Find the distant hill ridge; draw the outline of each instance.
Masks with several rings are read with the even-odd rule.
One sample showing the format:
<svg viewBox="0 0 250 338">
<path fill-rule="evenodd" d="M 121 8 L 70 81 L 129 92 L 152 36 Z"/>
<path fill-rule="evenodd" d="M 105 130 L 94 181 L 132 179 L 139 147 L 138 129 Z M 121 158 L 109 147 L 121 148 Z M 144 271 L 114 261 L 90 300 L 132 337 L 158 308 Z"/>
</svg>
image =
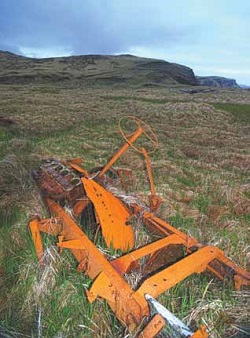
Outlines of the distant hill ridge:
<svg viewBox="0 0 250 338">
<path fill-rule="evenodd" d="M 200 85 L 204 86 L 227 87 L 239 88 L 235 80 L 215 76 L 207 77 L 196 77 L 192 69 L 186 66 L 161 60 L 150 58 L 139 57 L 127 54 L 123 55 L 86 55 L 62 57 L 41 58 L 41 59 L 27 57 L 4 51 L 0 51 L 0 84 L 30 84 L 34 83 L 38 84 L 57 83 L 73 85 L 94 86 L 120 85 L 133 86 L 161 86 L 182 84 L 195 86 Z"/>
<path fill-rule="evenodd" d="M 0 83 L 10 84 L 15 83 L 27 84 L 30 83 L 72 83 L 82 85 L 115 85 L 119 84 L 132 85 L 166 85 L 177 84 L 198 85 L 198 81 L 195 76 L 191 68 L 177 64 L 155 59 L 138 57 L 131 55 L 119 55 L 115 56 L 107 55 L 88 55 L 50 58 L 38 59 L 15 55 L 14 53 L 0 51 Z"/>
<path fill-rule="evenodd" d="M 205 86 L 209 86 L 225 88 L 240 88 L 235 79 L 233 79 L 217 76 L 206 76 L 200 77 L 202 76 L 197 76 L 197 78 L 199 82 L 200 85 Z"/>
</svg>

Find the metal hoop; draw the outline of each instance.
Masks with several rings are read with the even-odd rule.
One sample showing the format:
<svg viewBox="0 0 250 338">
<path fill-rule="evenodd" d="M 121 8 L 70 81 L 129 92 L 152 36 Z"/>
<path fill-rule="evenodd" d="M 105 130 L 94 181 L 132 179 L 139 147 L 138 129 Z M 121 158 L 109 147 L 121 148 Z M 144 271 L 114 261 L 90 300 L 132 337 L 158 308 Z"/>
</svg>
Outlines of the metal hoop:
<svg viewBox="0 0 250 338">
<path fill-rule="evenodd" d="M 147 149 L 147 153 L 150 154 L 154 153 L 158 146 L 158 139 L 156 135 L 150 126 L 138 118 L 134 116 L 125 116 L 119 120 L 119 131 L 122 136 L 125 140 L 135 151 L 139 153 L 143 153 L 143 150 L 138 148 L 130 142 L 128 138 L 132 135 L 125 135 L 125 133 L 122 127 L 122 123 L 125 119 L 133 121 L 138 128 L 142 128 L 142 133 L 153 145 L 153 149 L 149 151 Z"/>
</svg>

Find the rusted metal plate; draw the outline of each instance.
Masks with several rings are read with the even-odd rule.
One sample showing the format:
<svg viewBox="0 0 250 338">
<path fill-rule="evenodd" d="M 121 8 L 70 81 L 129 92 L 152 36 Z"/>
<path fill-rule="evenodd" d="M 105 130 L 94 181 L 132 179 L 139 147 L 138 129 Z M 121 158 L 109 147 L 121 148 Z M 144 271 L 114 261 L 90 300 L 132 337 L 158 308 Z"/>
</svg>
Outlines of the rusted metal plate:
<svg viewBox="0 0 250 338">
<path fill-rule="evenodd" d="M 120 200 L 113 195 L 94 181 L 86 178 L 81 178 L 88 197 L 94 205 L 102 230 L 102 234 L 108 247 L 112 247 L 115 249 L 120 249 L 124 251 L 131 250 L 134 246 L 135 239 L 133 230 L 130 224 L 129 219 L 131 215 L 127 208 L 123 204 Z"/>
</svg>

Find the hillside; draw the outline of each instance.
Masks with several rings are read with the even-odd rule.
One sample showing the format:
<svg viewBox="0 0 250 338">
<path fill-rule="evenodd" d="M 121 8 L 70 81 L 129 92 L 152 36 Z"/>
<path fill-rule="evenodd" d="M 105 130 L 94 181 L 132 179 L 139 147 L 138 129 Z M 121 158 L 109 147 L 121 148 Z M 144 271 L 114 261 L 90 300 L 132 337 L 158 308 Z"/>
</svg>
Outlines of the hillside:
<svg viewBox="0 0 250 338">
<path fill-rule="evenodd" d="M 34 59 L 16 55 L 8 52 L 0 52 L 0 83 L 5 84 L 22 84 L 37 83 L 35 84 L 58 83 L 89 86 L 104 85 L 146 85 L 171 85 L 178 84 L 197 85 L 198 82 L 192 70 L 188 67 L 160 60 L 138 57 L 130 55 L 107 56 L 97 55 L 89 55 L 65 57 L 38 59 Z"/>
</svg>

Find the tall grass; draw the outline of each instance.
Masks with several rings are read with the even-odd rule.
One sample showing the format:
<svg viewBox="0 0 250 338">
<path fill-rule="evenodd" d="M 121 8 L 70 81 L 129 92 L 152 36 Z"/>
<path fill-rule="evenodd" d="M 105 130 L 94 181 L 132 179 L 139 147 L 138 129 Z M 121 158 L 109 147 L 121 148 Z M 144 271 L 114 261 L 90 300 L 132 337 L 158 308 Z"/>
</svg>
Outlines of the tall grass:
<svg viewBox="0 0 250 338">
<path fill-rule="evenodd" d="M 34 248 L 27 225 L 31 214 L 37 214 L 42 217 L 48 216 L 30 173 L 42 157 L 52 157 L 64 159 L 75 157 L 82 157 L 87 170 L 105 164 L 107 160 L 124 142 L 116 130 L 119 117 L 134 114 L 149 123 L 159 137 L 160 147 L 151 159 L 157 191 L 164 200 L 158 215 L 183 231 L 197 238 L 201 243 L 218 245 L 228 255 L 243 267 L 247 267 L 247 256 L 250 252 L 249 241 L 249 212 L 250 184 L 248 172 L 249 167 L 249 139 L 246 133 L 249 121 L 245 119 L 247 112 L 240 106 L 240 102 L 250 102 L 248 91 L 224 91 L 190 96 L 179 92 L 178 88 L 167 92 L 161 89 L 125 90 L 94 89 L 26 86 L 21 87 L 1 86 L 0 103 L 1 113 L 15 122 L 10 126 L 0 126 L 0 190 L 1 194 L 0 207 L 1 218 L 0 255 L 1 288 L 0 305 L 0 334 L 4 337 L 110 337 L 123 337 L 128 333 L 117 320 L 104 301 L 99 300 L 92 305 L 87 302 L 84 291 L 92 282 L 85 276 L 76 272 L 76 264 L 73 258 L 66 250 L 60 256 L 55 249 L 55 237 L 44 236 L 48 265 L 44 271 L 40 271 L 35 255 Z M 247 292 L 235 293 L 230 285 L 221 283 L 207 275 L 200 275 L 190 277 L 160 297 L 160 301 L 177 315 L 194 328 L 203 323 L 207 324 L 211 337 L 234 337 L 249 321 L 250 304 Z M 142 158 L 137 156 L 133 151 L 128 151 L 116 165 L 129 167 L 133 170 L 132 185 L 130 192 L 134 192 L 147 203 L 146 195 L 149 191 Z M 148 233 L 137 234 L 141 243 Z M 236 108 L 242 108 L 244 118 L 238 115 Z M 99 237 L 97 245 L 103 245 Z M 110 256 L 115 254 L 105 251 Z"/>
</svg>

